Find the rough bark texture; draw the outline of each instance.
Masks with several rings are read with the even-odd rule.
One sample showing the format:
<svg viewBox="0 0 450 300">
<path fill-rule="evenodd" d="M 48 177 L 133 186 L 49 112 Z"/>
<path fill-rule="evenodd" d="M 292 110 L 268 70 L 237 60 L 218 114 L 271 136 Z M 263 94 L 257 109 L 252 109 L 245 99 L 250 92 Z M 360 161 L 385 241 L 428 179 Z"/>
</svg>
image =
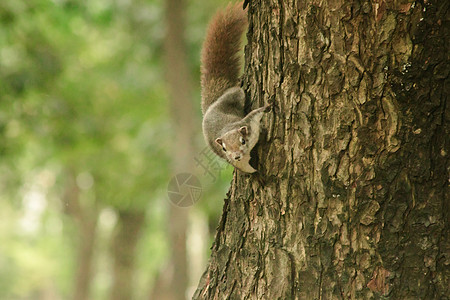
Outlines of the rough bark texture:
<svg viewBox="0 0 450 300">
<path fill-rule="evenodd" d="M 257 107 L 273 99 L 277 108 L 264 120 L 267 133 L 257 149 L 259 160 L 258 167 L 265 181 L 263 185 L 253 177 L 236 172 L 224 207 L 209 265 L 193 299 L 450 299 L 449 276 L 450 271 L 448 162 L 449 142 L 447 97 L 449 86 L 449 1 L 354 1 L 325 0 L 321 1 L 251 1 L 249 12 L 249 27 L 244 84 L 251 107 Z"/>
</svg>

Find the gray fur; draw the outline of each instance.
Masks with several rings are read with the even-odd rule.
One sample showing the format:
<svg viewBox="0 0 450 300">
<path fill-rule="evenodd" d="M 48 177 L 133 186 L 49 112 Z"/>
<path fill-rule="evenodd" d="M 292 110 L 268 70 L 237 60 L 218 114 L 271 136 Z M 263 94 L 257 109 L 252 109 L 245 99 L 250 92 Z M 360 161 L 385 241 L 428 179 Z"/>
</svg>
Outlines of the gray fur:
<svg viewBox="0 0 450 300">
<path fill-rule="evenodd" d="M 252 173 L 257 171 L 249 164 L 251 151 L 258 141 L 260 129 L 260 120 L 266 108 L 255 109 L 246 116 L 244 112 L 245 95 L 243 90 L 238 86 L 238 75 L 240 67 L 238 54 L 240 49 L 240 39 L 247 26 L 247 18 L 239 3 L 228 7 L 215 16 L 210 24 L 202 50 L 202 62 L 201 75 L 202 93 L 203 131 L 206 142 L 216 154 L 243 172 Z"/>
<path fill-rule="evenodd" d="M 244 104 L 245 98 L 243 90 L 238 87 L 234 87 L 227 90 L 217 101 L 212 104 L 204 114 L 202 127 L 205 139 L 216 154 L 225 159 L 226 157 L 220 146 L 215 141 L 215 140 L 231 130 L 240 128 L 244 117 Z"/>
</svg>

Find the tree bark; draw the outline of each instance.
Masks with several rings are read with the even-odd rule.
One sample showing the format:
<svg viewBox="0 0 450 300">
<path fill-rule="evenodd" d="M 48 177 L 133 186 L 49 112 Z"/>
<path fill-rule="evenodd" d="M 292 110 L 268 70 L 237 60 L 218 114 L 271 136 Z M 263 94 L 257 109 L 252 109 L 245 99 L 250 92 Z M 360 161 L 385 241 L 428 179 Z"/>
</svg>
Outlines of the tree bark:
<svg viewBox="0 0 450 300">
<path fill-rule="evenodd" d="M 235 172 L 231 188 L 226 199 L 208 267 L 199 284 L 193 299 L 448 299 L 450 292 L 448 283 L 450 271 L 448 161 L 449 141 L 447 100 L 449 84 L 449 5 L 447 1 L 404 2 L 323 0 L 319 1 L 253 1 L 249 8 L 249 26 L 244 83 L 251 108 L 259 107 L 271 100 L 276 104 L 273 113 L 263 119 L 266 131 L 257 147 L 258 167 L 265 184 L 254 177 Z"/>
</svg>

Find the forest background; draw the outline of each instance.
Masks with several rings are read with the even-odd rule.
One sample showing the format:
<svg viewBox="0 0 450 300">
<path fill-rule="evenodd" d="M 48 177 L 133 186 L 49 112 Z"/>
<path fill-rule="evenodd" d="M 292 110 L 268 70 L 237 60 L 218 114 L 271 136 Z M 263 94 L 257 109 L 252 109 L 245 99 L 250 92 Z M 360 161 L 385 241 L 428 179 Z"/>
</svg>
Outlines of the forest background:
<svg viewBox="0 0 450 300">
<path fill-rule="evenodd" d="M 170 111 L 167 87 L 164 40 L 166 31 L 165 2 L 161 0 L 92 0 L 88 1 L 66 0 L 2 0 L 0 4 L 0 299 L 114 299 L 118 282 L 121 289 L 129 290 L 133 299 L 151 299 L 159 282 L 170 270 L 171 245 L 168 232 L 169 212 L 171 205 L 167 192 L 169 182 L 174 173 L 172 150 L 175 133 Z M 223 202 L 207 199 L 222 199 L 229 185 L 232 169 L 222 167 L 213 177 L 200 171 L 201 197 L 189 210 L 186 242 L 188 269 L 188 295 L 193 292 L 204 269 Z M 199 156 L 204 145 L 200 130 L 199 54 L 207 22 L 219 6 L 224 6 L 226 1 L 196 1 L 189 1 L 184 13 L 186 20 L 185 35 L 190 81 L 193 87 L 192 98 L 196 116 L 194 123 L 195 137 L 192 141 Z"/>
</svg>

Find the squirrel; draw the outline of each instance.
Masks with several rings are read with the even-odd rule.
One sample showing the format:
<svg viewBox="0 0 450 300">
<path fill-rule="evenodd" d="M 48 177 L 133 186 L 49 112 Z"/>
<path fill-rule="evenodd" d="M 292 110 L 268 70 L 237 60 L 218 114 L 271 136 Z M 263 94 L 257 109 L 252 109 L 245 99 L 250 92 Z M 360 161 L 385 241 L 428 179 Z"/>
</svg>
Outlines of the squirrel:
<svg viewBox="0 0 450 300">
<path fill-rule="evenodd" d="M 244 111 L 245 97 L 244 91 L 239 85 L 239 71 L 241 67 L 239 56 L 241 38 L 247 27 L 246 11 L 237 4 L 230 5 L 224 10 L 217 13 L 210 23 L 202 49 L 201 60 L 201 87 L 203 120 L 202 124 L 205 141 L 218 156 L 225 159 L 236 168 L 246 173 L 253 173 L 257 171 L 250 164 L 250 152 L 258 141 L 260 132 L 260 124 L 263 114 L 271 109 L 270 105 L 253 110 L 246 115 Z"/>
</svg>

